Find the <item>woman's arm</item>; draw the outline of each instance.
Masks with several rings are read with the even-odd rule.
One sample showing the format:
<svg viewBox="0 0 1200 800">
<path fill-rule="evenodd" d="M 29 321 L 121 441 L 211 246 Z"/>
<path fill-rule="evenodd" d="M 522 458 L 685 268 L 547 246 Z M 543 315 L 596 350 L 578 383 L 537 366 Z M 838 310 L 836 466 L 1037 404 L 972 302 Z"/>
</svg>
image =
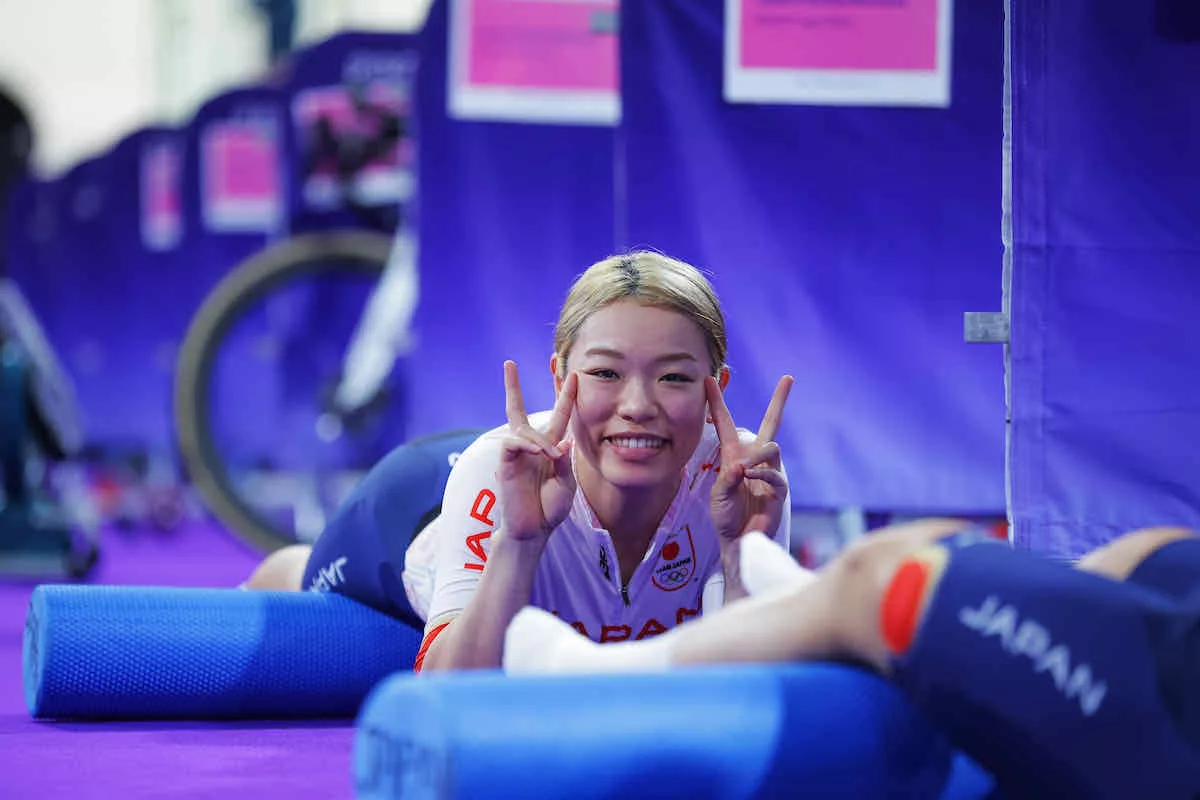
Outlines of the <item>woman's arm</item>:
<svg viewBox="0 0 1200 800">
<path fill-rule="evenodd" d="M 500 667 L 505 630 L 518 611 L 529 603 L 535 574 L 545 541 L 511 540 L 498 531 L 494 536 L 487 562 L 473 595 L 461 612 L 431 617 L 431 625 L 427 626 L 425 655 L 420 668 L 425 671 L 482 668 Z"/>
<path fill-rule="evenodd" d="M 446 529 L 441 531 L 434 592 L 417 669 L 498 668 L 501 664 L 505 630 L 519 610 L 530 603 L 534 578 L 547 539 L 568 513 L 576 488 L 568 443 L 564 438 L 575 399 L 576 376 L 568 375 L 560 389 L 554 410 L 546 417 L 544 427 L 535 427 L 525 413 L 515 364 L 506 361 L 505 370 L 508 426 L 462 454 L 450 476 L 443 507 Z"/>
<path fill-rule="evenodd" d="M 417 666 L 421 671 L 498 667 L 504 631 L 516 612 L 530 601 L 533 581 L 546 538 L 520 540 L 505 536 L 501 524 L 501 490 L 495 469 L 502 452 L 502 433 L 493 431 L 471 445 L 457 460 L 446 487 L 441 514 L 436 522 L 437 548 L 433 594 L 430 601 L 422 655 Z"/>
</svg>

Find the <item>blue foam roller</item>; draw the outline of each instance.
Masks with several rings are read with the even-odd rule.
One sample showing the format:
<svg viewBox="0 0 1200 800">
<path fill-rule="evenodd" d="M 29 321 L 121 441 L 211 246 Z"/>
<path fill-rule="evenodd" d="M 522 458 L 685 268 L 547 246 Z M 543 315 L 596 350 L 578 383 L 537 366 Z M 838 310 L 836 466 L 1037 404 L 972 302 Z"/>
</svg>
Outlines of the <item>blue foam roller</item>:
<svg viewBox="0 0 1200 800">
<path fill-rule="evenodd" d="M 23 679 L 27 707 L 34 718 L 140 719 L 353 718 L 372 687 L 390 674 L 412 667 L 420 642 L 421 632 L 342 596 L 322 593 L 240 591 L 236 589 L 152 588 L 46 585 L 35 588 L 29 605 L 23 643 Z"/>
<path fill-rule="evenodd" d="M 872 675 L 850 667 L 821 664 L 691 669 L 653 675 L 557 676 L 507 677 L 496 672 L 456 675 L 394 675 L 382 683 L 367 697 L 357 722 L 353 760 L 357 795 L 364 800 L 431 798 L 574 798 L 640 797 L 739 800 L 743 798 L 860 797 L 939 798 L 954 755 L 949 746 L 894 688 Z"/>
</svg>

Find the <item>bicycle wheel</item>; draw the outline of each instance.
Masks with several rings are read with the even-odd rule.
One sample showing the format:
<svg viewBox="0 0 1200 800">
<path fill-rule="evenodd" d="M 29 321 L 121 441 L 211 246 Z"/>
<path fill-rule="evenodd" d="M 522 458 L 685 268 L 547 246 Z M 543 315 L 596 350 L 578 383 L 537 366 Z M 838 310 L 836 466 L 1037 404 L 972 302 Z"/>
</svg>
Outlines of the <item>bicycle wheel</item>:
<svg viewBox="0 0 1200 800">
<path fill-rule="evenodd" d="M 237 330 L 262 310 L 265 304 L 299 287 L 314 286 L 320 281 L 361 284 L 362 303 L 380 279 L 393 244 L 391 238 L 359 230 L 298 236 L 268 248 L 241 263 L 214 288 L 192 320 L 180 350 L 174 387 L 174 416 L 179 449 L 187 474 L 207 507 L 222 524 L 251 545 L 268 551 L 298 541 L 311 541 L 312 536 L 299 536 L 296 526 L 281 521 L 258 502 L 261 489 L 249 485 L 244 469 L 233 467 L 235 459 L 219 445 L 219 421 L 229 426 L 248 418 L 257 430 L 276 427 L 278 419 L 263 426 L 263 408 L 245 414 L 246 399 L 233 404 L 234 412 L 223 414 L 217 406 L 216 382 L 223 353 L 236 347 Z M 239 390 L 260 391 L 261 384 L 256 379 L 235 381 Z M 310 294 L 328 295 L 328 286 L 310 289 Z M 326 318 L 302 328 L 325 328 Z M 305 359 L 300 369 L 308 370 L 310 366 Z M 396 445 L 393 439 L 380 447 Z"/>
</svg>

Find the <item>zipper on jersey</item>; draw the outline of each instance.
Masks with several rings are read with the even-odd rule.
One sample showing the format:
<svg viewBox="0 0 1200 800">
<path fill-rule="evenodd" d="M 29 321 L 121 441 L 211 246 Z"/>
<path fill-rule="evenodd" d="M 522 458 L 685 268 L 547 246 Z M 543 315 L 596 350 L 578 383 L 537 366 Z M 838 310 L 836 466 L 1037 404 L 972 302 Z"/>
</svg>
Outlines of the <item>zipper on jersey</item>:
<svg viewBox="0 0 1200 800">
<path fill-rule="evenodd" d="M 611 553 L 611 563 L 618 564 L 618 568 L 614 573 L 610 571 L 610 556 L 611 540 L 607 543 L 602 543 L 600 549 L 600 566 L 605 577 L 618 587 L 623 603 L 626 608 L 631 606 L 628 583 L 623 583 L 619 571 L 619 562 L 613 549 Z"/>
</svg>

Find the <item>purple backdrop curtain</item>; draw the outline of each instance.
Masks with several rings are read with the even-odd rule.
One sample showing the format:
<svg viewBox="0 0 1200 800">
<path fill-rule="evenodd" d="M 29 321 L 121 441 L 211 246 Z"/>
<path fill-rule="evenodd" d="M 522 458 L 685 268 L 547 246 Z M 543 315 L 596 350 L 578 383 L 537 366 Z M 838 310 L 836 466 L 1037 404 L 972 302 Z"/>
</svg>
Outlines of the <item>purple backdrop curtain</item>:
<svg viewBox="0 0 1200 800">
<path fill-rule="evenodd" d="M 1012 5 L 1013 248 L 1011 377 L 1012 383 L 1011 483 L 1015 541 L 1019 546 L 1074 557 L 1126 530 L 1154 524 L 1200 525 L 1200 336 L 1195 329 L 1200 291 L 1200 8 L 1182 2 L 1130 3 L 1119 0 L 1023 0 Z"/>
</svg>

